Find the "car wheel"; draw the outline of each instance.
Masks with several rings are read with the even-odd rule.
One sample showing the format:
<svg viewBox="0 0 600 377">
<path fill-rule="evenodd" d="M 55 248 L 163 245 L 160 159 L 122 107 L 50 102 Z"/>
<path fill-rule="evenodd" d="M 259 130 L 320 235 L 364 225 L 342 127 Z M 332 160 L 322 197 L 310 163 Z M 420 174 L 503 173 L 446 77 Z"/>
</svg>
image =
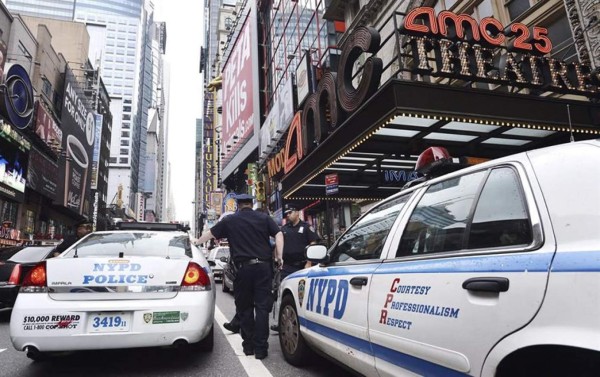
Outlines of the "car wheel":
<svg viewBox="0 0 600 377">
<path fill-rule="evenodd" d="M 214 344 L 214 326 L 212 326 L 209 332 L 206 337 L 199 342 L 195 344 L 195 349 L 202 352 L 210 352 L 213 350 Z"/>
<path fill-rule="evenodd" d="M 279 336 L 280 344 L 285 360 L 291 364 L 297 366 L 302 366 L 307 364 L 311 359 L 313 355 L 311 350 L 306 343 L 300 331 L 300 326 L 299 319 L 293 298 L 290 294 L 283 298 L 279 314 Z"/>
<path fill-rule="evenodd" d="M 223 277 L 222 286 L 222 291 L 226 293 L 230 291 L 229 287 L 228 287 L 224 278 Z"/>
</svg>

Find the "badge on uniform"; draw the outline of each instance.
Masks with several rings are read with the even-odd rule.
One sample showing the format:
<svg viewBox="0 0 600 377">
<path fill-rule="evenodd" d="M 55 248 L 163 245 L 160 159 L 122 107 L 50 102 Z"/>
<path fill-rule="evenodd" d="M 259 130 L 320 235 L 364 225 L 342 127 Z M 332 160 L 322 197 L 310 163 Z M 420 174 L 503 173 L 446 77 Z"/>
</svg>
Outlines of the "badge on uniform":
<svg viewBox="0 0 600 377">
<path fill-rule="evenodd" d="M 298 295 L 299 305 L 302 307 L 305 290 L 305 280 L 303 279 L 299 281 L 298 286 Z"/>
<path fill-rule="evenodd" d="M 298 233 L 303 233 L 304 228 L 301 226 L 298 231 Z"/>
</svg>

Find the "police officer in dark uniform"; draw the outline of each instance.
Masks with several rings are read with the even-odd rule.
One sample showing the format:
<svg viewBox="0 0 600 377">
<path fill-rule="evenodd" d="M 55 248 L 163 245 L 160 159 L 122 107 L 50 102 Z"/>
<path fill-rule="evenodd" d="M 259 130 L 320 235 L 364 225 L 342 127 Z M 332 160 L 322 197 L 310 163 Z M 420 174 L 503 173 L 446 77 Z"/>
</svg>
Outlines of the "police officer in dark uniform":
<svg viewBox="0 0 600 377">
<path fill-rule="evenodd" d="M 76 226 L 76 234 L 72 235 L 66 236 L 60 244 L 56 248 L 53 254 L 56 256 L 63 252 L 72 245 L 78 241 L 86 235 L 92 232 L 93 228 L 93 224 L 88 220 L 81 220 L 75 224 Z"/>
<path fill-rule="evenodd" d="M 308 245 L 315 244 L 319 239 L 318 235 L 314 232 L 309 224 L 300 219 L 300 212 L 298 206 L 290 203 L 285 206 L 284 211 L 284 215 L 287 221 L 281 229 L 283 233 L 285 245 L 283 252 L 284 263 L 281 275 L 282 280 L 290 274 L 305 268 L 310 267 L 310 262 L 306 261 L 305 250 Z"/>
<path fill-rule="evenodd" d="M 308 245 L 316 244 L 319 239 L 318 235 L 314 232 L 309 224 L 300 219 L 300 208 L 295 204 L 289 203 L 284 206 L 284 215 L 287 221 L 285 225 L 281 227 L 284 237 L 284 245 L 283 254 L 284 262 L 280 276 L 280 281 L 289 275 L 302 269 L 310 267 L 311 263 L 306 259 L 305 250 Z M 279 332 L 279 324 L 275 324 L 270 327 L 271 330 Z M 278 307 L 276 304 L 274 312 L 275 319 L 278 313 Z"/>
<path fill-rule="evenodd" d="M 239 211 L 224 218 L 203 234 L 195 243 L 203 243 L 212 238 L 227 238 L 230 245 L 231 257 L 237 268 L 234 295 L 237 315 L 239 316 L 243 350 L 246 355 L 255 355 L 255 359 L 264 359 L 268 355 L 269 315 L 272 305 L 271 286 L 273 261 L 279 266 L 283 264 L 282 253 L 284 242 L 283 235 L 276 223 L 265 213 L 252 210 L 252 196 L 246 194 L 236 195 Z M 273 252 L 269 240 L 274 236 L 276 245 Z"/>
</svg>

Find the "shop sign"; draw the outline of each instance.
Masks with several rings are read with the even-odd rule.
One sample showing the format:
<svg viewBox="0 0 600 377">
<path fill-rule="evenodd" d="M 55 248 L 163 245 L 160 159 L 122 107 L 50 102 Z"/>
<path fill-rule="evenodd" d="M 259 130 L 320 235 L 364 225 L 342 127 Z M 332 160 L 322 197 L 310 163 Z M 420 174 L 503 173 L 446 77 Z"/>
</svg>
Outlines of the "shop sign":
<svg viewBox="0 0 600 377">
<path fill-rule="evenodd" d="M 498 84 L 532 88 L 562 93 L 578 94 L 590 97 L 597 97 L 599 93 L 600 75 L 588 66 L 577 62 L 568 63 L 554 58 L 541 56 L 552 52 L 552 44 L 546 28 L 535 26 L 530 30 L 525 24 L 513 23 L 506 28 L 497 20 L 491 17 L 484 18 L 479 22 L 469 15 L 465 14 L 458 15 L 449 11 L 443 11 L 436 15 L 435 10 L 429 7 L 420 7 L 412 10 L 405 17 L 401 32 L 409 35 L 409 39 L 404 46 L 409 45 L 412 51 L 412 70 L 420 74 L 494 83 Z M 435 64 L 431 64 L 429 57 L 430 52 L 434 52 Z M 507 48 L 503 47 L 509 38 L 511 38 Z"/>
<path fill-rule="evenodd" d="M 210 128 L 205 131 L 210 134 L 204 137 L 203 150 L 203 187 L 202 191 L 203 197 L 202 204 L 203 202 L 203 212 L 206 212 L 210 208 L 211 198 L 211 192 L 217 188 L 214 158 L 215 160 L 215 152 L 216 148 L 214 147 L 212 135 L 214 131 Z"/>
<path fill-rule="evenodd" d="M 325 176 L 326 195 L 333 195 L 338 193 L 339 191 L 339 180 L 338 175 L 337 173 L 333 173 Z"/>
<path fill-rule="evenodd" d="M 62 144 L 63 132 L 58 126 L 52 115 L 48 112 L 42 102 L 43 101 L 37 101 L 36 106 L 35 131 L 36 135 L 47 145 L 51 148 L 56 151 Z"/>
<path fill-rule="evenodd" d="M 143 193 L 136 193 L 137 205 L 137 210 L 136 217 L 137 221 L 144 221 L 145 203 L 145 197 Z"/>
<path fill-rule="evenodd" d="M 92 107 L 88 100 L 82 95 L 83 91 L 71 71 L 68 67 L 65 76 L 65 89 L 61 119 L 62 129 L 65 135 L 61 148 L 64 154 L 59 160 L 59 173 L 60 181 L 65 183 L 60 185 L 57 200 L 60 204 L 80 214 L 89 214 L 91 209 L 90 183 L 92 152 L 95 136 L 96 122 Z"/>
<path fill-rule="evenodd" d="M 210 192 L 210 205 L 209 209 L 213 211 L 217 217 L 221 215 L 223 212 L 222 208 L 223 204 L 223 192 L 221 191 L 214 191 Z"/>
<path fill-rule="evenodd" d="M 296 80 L 297 92 L 298 104 L 302 104 L 304 100 L 312 91 L 312 73 L 310 67 L 310 56 L 308 50 L 302 58 L 296 70 Z"/>
</svg>

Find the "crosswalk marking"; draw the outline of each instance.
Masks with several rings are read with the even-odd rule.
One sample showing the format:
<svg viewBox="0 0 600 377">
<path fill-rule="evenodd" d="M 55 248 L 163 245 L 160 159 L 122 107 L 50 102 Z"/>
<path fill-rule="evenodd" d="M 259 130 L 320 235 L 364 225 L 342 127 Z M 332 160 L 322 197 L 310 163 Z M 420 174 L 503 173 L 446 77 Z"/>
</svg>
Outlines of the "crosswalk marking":
<svg viewBox="0 0 600 377">
<path fill-rule="evenodd" d="M 0 353 L 4 351 L 6 351 L 6 349 L 0 349 Z"/>
<path fill-rule="evenodd" d="M 223 329 L 222 325 L 228 321 L 224 314 L 215 306 L 215 319 L 220 330 L 225 334 L 226 338 L 238 357 L 248 376 L 272 377 L 272 375 L 264 365 L 262 361 L 254 358 L 254 356 L 247 356 L 243 353 L 242 340 L 241 336 L 238 334 L 233 334 L 228 331 Z"/>
</svg>

